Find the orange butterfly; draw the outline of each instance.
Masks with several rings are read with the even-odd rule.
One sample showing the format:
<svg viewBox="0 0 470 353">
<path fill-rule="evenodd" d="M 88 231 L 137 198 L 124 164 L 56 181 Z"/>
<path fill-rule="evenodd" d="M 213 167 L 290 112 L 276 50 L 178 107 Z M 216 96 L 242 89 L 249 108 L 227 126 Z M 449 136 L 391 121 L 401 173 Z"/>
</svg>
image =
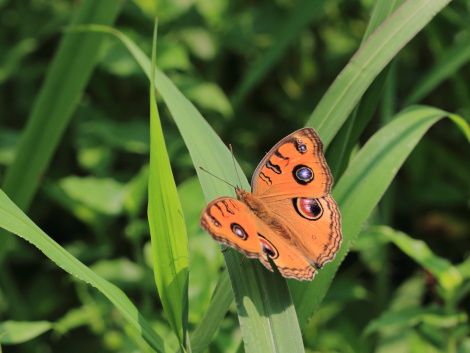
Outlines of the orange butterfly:
<svg viewBox="0 0 470 353">
<path fill-rule="evenodd" d="M 207 204 L 201 215 L 201 226 L 218 242 L 231 246 L 250 258 L 258 258 L 265 267 L 272 271 L 268 256 L 272 259 L 284 277 L 302 280 L 312 280 L 316 272 L 314 266 L 320 268 L 327 262 L 333 260 L 342 241 L 340 212 L 336 203 L 330 194 L 333 179 L 323 154 L 323 144 L 313 128 L 303 128 L 284 138 L 273 147 L 256 168 L 251 183 L 252 193 L 236 188 L 237 199 L 229 197 L 220 197 Z"/>
</svg>

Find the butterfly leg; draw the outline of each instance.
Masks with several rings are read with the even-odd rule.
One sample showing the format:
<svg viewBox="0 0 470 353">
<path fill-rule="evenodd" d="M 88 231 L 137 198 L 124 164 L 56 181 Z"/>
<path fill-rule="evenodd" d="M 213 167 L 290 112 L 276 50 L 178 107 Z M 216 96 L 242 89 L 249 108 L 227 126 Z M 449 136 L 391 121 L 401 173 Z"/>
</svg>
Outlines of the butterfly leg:
<svg viewBox="0 0 470 353">
<path fill-rule="evenodd" d="M 240 265 L 242 265 L 243 264 L 245 259 L 246 259 L 246 256 L 243 256 L 242 260 L 240 261 Z"/>
<path fill-rule="evenodd" d="M 221 250 L 221 252 L 225 252 L 229 247 L 227 246 Z"/>
</svg>

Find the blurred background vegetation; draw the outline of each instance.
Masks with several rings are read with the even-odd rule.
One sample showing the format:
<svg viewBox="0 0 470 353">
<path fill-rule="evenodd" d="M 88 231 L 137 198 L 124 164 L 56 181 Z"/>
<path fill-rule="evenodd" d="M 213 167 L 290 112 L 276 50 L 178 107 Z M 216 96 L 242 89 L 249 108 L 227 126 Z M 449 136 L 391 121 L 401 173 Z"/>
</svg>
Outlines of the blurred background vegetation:
<svg viewBox="0 0 470 353">
<path fill-rule="evenodd" d="M 301 127 L 331 83 L 359 47 L 373 7 L 373 0 L 323 0 L 311 11 L 301 11 L 308 2 L 299 0 L 253 1 L 200 0 L 124 1 L 114 25 L 150 54 L 154 17 L 159 16 L 157 64 L 195 105 L 222 139 L 234 146 L 236 156 L 247 175 L 251 175 L 259 160 L 279 139 Z M 49 167 L 28 214 L 43 230 L 93 270 L 122 288 L 152 323 L 165 329 L 166 321 L 157 295 L 151 270 L 149 234 L 145 205 L 149 143 L 148 80 L 125 47 L 110 36 L 100 50 L 99 61 Z M 470 305 L 466 287 L 455 306 L 455 315 L 442 316 L 438 309 L 443 301 L 436 287 L 436 279 L 383 236 L 387 229 L 366 227 L 339 272 L 324 302 L 304 332 L 304 342 L 309 352 L 419 351 L 423 346 L 429 351 L 470 352 L 467 315 Z M 67 275 L 26 242 L 15 242 L 0 270 L 0 321 L 50 321 L 54 329 L 19 345 L 1 347 L 7 352 L 130 352 L 139 350 L 124 320 L 102 294 Z M 463 134 L 447 119 L 431 128 L 407 161 L 368 223 L 389 226 L 424 241 L 435 255 L 458 265 L 468 258 L 470 247 L 470 175 L 469 148 Z M 375 114 L 360 138 L 361 144 L 399 111 L 413 103 L 428 104 L 470 118 L 470 7 L 467 0 L 454 0 L 395 58 Z M 25 1 L 1 0 L 0 5 L 0 182 L 14 158 L 18 142 L 60 39 L 78 2 L 37 0 Z M 224 262 L 218 245 L 199 228 L 199 215 L 205 204 L 188 151 L 164 105 L 159 105 L 164 133 L 187 224 L 190 244 L 189 330 L 199 322 L 209 302 Z M 236 352 L 243 349 L 236 311 L 233 305 L 210 348 L 210 352 Z M 400 317 L 389 310 L 407 308 Z"/>
</svg>

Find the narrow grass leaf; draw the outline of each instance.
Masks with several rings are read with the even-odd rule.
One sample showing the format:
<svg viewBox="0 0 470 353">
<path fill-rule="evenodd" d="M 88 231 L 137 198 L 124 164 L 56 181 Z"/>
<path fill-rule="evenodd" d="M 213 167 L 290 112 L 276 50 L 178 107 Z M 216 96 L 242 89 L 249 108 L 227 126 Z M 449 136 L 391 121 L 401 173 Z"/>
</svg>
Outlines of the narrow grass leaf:
<svg viewBox="0 0 470 353">
<path fill-rule="evenodd" d="M 183 346 L 186 332 L 188 309 L 188 294 L 187 290 L 188 280 L 188 269 L 189 263 L 187 234 L 181 206 L 166 147 L 156 103 L 154 84 L 151 80 L 150 91 L 150 145 L 149 198 L 148 215 L 151 237 L 155 279 L 162 304 L 172 327 L 179 339 Z M 156 31 L 157 24 L 155 26 L 152 61 L 152 71 L 155 65 Z"/>
<path fill-rule="evenodd" d="M 334 178 L 339 178 L 346 168 L 352 148 L 357 141 L 372 117 L 378 105 L 389 71 L 389 67 L 387 67 L 372 82 L 351 115 L 341 127 L 328 149 L 326 156 Z M 377 0 L 371 15 L 371 18 L 362 39 L 362 43 L 377 29 L 380 24 L 384 22 L 397 7 L 403 3 L 403 0 L 397 0 L 393 1 L 385 0 Z"/>
<path fill-rule="evenodd" d="M 415 261 L 428 270 L 431 274 L 435 276 L 439 284 L 443 287 L 444 291 L 441 294 L 447 297 L 447 299 L 453 296 L 456 290 L 462 283 L 463 279 L 461 274 L 456 267 L 452 265 L 449 261 L 434 254 L 424 241 L 414 239 L 407 235 L 387 227 L 381 227 L 383 235 L 384 234 L 402 251 Z"/>
<path fill-rule="evenodd" d="M 387 64 L 392 60 L 402 47 L 406 44 L 444 7 L 448 4 L 451 0 L 408 0 L 401 6 L 369 37 L 352 58 L 327 91 L 310 117 L 306 125 L 314 127 L 318 132 L 327 147 L 371 83 Z"/>
<path fill-rule="evenodd" d="M 92 33 L 83 34 L 73 33 L 65 33 L 51 63 L 47 75 L 30 113 L 26 127 L 23 131 L 14 162 L 7 170 L 2 185 L 3 189 L 21 209 L 27 209 L 33 197 L 54 153 L 75 109 L 80 101 L 80 97 L 96 63 L 103 37 Z M 109 25 L 113 23 L 122 5 L 121 1 L 111 0 L 96 1 L 92 0 L 85 0 L 80 2 L 78 7 L 71 21 L 71 25 L 77 25 L 87 23 L 93 23 Z M 14 238 L 1 235 L 0 240 L 0 264 L 5 252 L 9 249 Z"/>
<path fill-rule="evenodd" d="M 233 250 L 227 250 L 224 255 L 237 305 L 239 319 L 245 345 L 245 350 L 251 352 L 304 352 L 303 343 L 294 307 L 287 286 L 285 279 L 266 270 L 258 261 L 246 260 L 241 267 L 241 254 Z M 233 166 L 230 152 L 210 126 L 189 100 L 185 98 L 182 94 L 163 72 L 155 70 L 155 86 L 163 98 L 171 113 L 187 146 L 195 166 L 202 166 L 235 186 L 238 182 Z M 199 176 L 206 200 L 211 200 L 219 196 L 234 195 L 233 189 L 196 168 Z M 105 31 L 115 35 L 123 42 L 147 75 L 151 78 L 150 62 L 147 57 L 136 45 L 120 32 L 103 26 L 93 26 L 93 30 Z M 250 188 L 247 180 L 243 177 L 242 188 Z M 223 310 L 227 306 L 210 303 Z M 213 325 L 208 330 L 207 336 L 212 335 Z M 221 293 L 222 297 L 229 294 Z M 231 290 L 225 286 L 226 291 Z M 236 168 L 240 169 L 237 163 Z"/>
<path fill-rule="evenodd" d="M 424 106 L 417 106 L 406 110 L 401 113 L 390 123 L 374 134 L 356 156 L 337 184 L 332 194 L 337 201 L 342 214 L 343 235 L 344 235 L 343 243 L 334 261 L 326 265 L 317 275 L 313 283 L 289 283 L 299 318 L 300 326 L 304 327 L 310 317 L 320 304 L 340 264 L 351 247 L 362 226 L 388 187 L 405 160 L 428 129 L 435 123 L 449 114 L 441 110 Z"/>
<path fill-rule="evenodd" d="M 221 275 L 218 282 L 212 299 L 212 303 L 207 310 L 196 328 L 191 335 L 191 347 L 193 353 L 201 353 L 205 351 L 211 342 L 215 334 L 219 329 L 229 307 L 233 300 L 233 293 L 225 289 L 230 288 L 230 279 L 227 271 L 224 271 Z"/>
<path fill-rule="evenodd" d="M 427 95 L 440 84 L 459 70 L 464 65 L 470 61 L 470 36 L 467 37 L 444 51 L 442 56 L 430 70 L 415 86 L 412 91 L 408 96 L 405 105 L 417 103 Z"/>
<path fill-rule="evenodd" d="M 276 63 L 288 49 L 290 43 L 298 38 L 299 33 L 308 25 L 320 17 L 323 13 L 323 8 L 326 1 L 322 0 L 313 1 L 309 0 L 304 0 L 298 4 L 296 9 L 286 20 L 284 24 L 280 26 L 278 35 L 272 45 L 247 71 L 232 97 L 232 103 L 235 107 L 241 103 L 244 99 L 252 90 L 269 72 Z M 332 1 L 328 2 L 331 6 Z"/>
<path fill-rule="evenodd" d="M 105 295 L 116 307 L 134 330 L 157 352 L 167 352 L 174 351 L 161 336 L 156 333 L 125 294 L 118 288 L 98 275 L 78 260 L 48 236 L 13 203 L 1 189 L 0 192 L 0 227 L 21 237 L 34 245 L 56 264 L 67 272 L 83 281 L 92 285 Z M 12 236 L 5 234 L 1 236 Z"/>
<path fill-rule="evenodd" d="M 65 33 L 50 66 L 44 83 L 33 106 L 20 142 L 14 162 L 7 171 L 2 187 L 18 205 L 22 209 L 27 208 L 36 190 L 63 133 L 75 109 L 80 101 L 80 97 L 97 61 L 100 47 L 104 38 L 93 33 Z M 77 25 L 85 23 L 109 24 L 113 23 L 122 5 L 120 1 L 112 0 L 95 1 L 91 0 L 85 0 L 80 3 L 71 21 L 71 25 Z"/>
<path fill-rule="evenodd" d="M 7 345 L 10 344 L 18 344 L 26 342 L 31 340 L 52 329 L 53 323 L 46 321 L 6 321 L 4 322 L 0 322 L 0 343 Z"/>
</svg>

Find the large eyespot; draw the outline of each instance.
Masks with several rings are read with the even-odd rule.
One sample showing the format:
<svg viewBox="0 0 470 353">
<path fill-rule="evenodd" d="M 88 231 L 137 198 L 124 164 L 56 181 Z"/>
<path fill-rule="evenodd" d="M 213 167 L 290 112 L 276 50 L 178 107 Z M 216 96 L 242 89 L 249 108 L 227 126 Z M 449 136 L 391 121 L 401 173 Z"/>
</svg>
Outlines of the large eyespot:
<svg viewBox="0 0 470 353">
<path fill-rule="evenodd" d="M 314 175 L 313 170 L 309 167 L 305 165 L 297 165 L 293 170 L 293 175 L 296 181 L 300 184 L 305 185 L 309 183 L 314 180 Z"/>
<path fill-rule="evenodd" d="M 266 254 L 273 259 L 274 259 L 278 258 L 279 254 L 277 250 L 274 246 L 274 245 L 269 242 L 265 237 L 258 233 L 258 235 L 260 238 L 260 243 L 262 251 L 262 252 Z"/>
<path fill-rule="evenodd" d="M 308 150 L 307 145 L 304 144 L 302 140 L 303 139 L 297 139 L 295 142 L 296 147 L 298 151 L 302 154 L 306 153 Z"/>
<path fill-rule="evenodd" d="M 245 240 L 248 236 L 246 232 L 243 227 L 236 223 L 232 223 L 231 225 L 231 229 L 234 234 L 238 237 L 243 240 Z"/>
<path fill-rule="evenodd" d="M 294 207 L 297 213 L 302 217 L 309 220 L 316 220 L 320 219 L 323 215 L 323 208 L 319 200 L 314 198 L 294 198 L 293 203 Z"/>
</svg>

